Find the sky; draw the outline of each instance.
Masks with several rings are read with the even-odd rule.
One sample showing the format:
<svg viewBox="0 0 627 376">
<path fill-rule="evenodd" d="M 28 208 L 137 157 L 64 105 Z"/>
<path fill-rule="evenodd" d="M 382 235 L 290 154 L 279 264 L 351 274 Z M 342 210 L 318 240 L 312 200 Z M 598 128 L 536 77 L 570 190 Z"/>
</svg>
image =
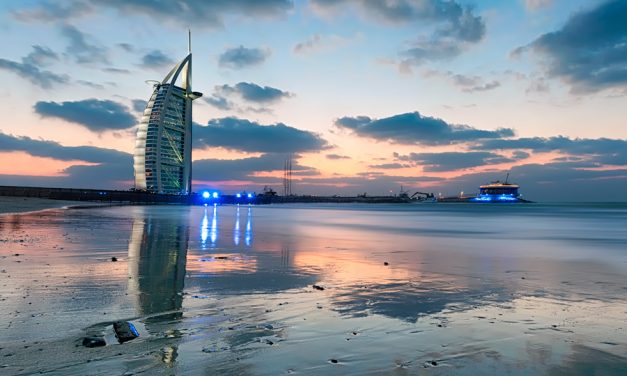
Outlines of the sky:
<svg viewBox="0 0 627 376">
<path fill-rule="evenodd" d="M 479 185 L 506 177 L 520 185 L 523 197 L 536 201 L 625 201 L 627 188 L 627 21 L 627 0 L 184 0 L 164 2 L 155 0 L 7 0 L 0 2 L 0 112 L 0 185 L 121 189 L 133 188 L 132 158 L 137 123 L 152 91 L 150 80 L 162 80 L 172 67 L 186 56 L 188 29 L 192 32 L 193 90 L 205 94 L 193 106 L 193 190 L 218 189 L 225 193 L 262 190 L 266 185 L 281 193 L 284 160 L 293 158 L 293 194 L 384 195 L 421 191 L 445 195 L 475 194 Z"/>
</svg>

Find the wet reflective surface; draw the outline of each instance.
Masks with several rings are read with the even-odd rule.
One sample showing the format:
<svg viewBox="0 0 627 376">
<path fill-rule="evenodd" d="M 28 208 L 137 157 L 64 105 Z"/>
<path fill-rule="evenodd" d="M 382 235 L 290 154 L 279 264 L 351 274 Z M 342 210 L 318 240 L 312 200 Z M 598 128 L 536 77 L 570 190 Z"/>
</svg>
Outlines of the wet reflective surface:
<svg viewBox="0 0 627 376">
<path fill-rule="evenodd" d="M 154 206 L 64 210 L 0 216 L 0 374 L 192 374 L 276 375 L 281 374 L 544 374 L 619 375 L 627 373 L 627 205 L 540 205 L 502 206 L 425 204 L 407 205 L 208 207 Z M 131 320 L 141 336 L 120 346 L 115 339 L 111 326 L 116 320 Z M 86 348 L 79 344 L 86 335 L 104 336 L 106 347 Z"/>
</svg>

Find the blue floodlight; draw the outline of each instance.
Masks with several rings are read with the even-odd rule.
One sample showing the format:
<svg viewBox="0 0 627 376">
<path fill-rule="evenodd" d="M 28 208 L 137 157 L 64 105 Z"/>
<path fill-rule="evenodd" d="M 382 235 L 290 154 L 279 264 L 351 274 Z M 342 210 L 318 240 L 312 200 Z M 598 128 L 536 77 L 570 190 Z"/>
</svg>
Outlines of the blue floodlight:
<svg viewBox="0 0 627 376">
<path fill-rule="evenodd" d="M 210 197 L 210 193 L 207 191 L 205 191 L 202 193 L 202 197 L 206 199 Z"/>
<path fill-rule="evenodd" d="M 236 196 L 237 198 L 241 198 L 241 193 L 237 193 Z"/>
<path fill-rule="evenodd" d="M 519 198 L 514 196 L 511 194 L 502 194 L 500 195 L 479 195 L 479 196 L 472 199 L 473 201 L 478 202 L 514 202 L 519 201 Z"/>
<path fill-rule="evenodd" d="M 253 197 L 252 193 L 248 193 L 247 196 L 249 199 Z"/>
<path fill-rule="evenodd" d="M 218 192 L 213 192 L 212 197 L 215 199 L 217 199 L 219 196 Z"/>
</svg>

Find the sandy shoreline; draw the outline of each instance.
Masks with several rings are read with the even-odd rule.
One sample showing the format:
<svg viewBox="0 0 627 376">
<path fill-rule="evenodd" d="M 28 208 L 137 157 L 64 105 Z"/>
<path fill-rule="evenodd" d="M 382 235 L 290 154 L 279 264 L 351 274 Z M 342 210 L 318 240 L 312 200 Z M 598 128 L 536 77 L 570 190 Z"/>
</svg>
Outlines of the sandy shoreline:
<svg viewBox="0 0 627 376">
<path fill-rule="evenodd" d="M 67 208 L 79 208 L 83 209 L 95 207 L 110 206 L 120 206 L 125 204 L 113 204 L 93 202 L 78 201 L 58 200 L 30 197 L 0 196 L 0 215 L 19 214 L 25 214 L 45 210 Z"/>
</svg>

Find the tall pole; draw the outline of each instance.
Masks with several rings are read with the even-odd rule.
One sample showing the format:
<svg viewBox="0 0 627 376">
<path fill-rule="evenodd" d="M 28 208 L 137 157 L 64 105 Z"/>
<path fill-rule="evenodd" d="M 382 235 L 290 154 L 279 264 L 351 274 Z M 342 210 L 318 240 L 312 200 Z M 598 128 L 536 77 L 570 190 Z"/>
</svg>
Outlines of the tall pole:
<svg viewBox="0 0 627 376">
<path fill-rule="evenodd" d="M 287 196 L 287 159 L 284 160 L 283 180 L 283 195 L 286 196 Z"/>
<path fill-rule="evenodd" d="M 191 29 L 188 29 L 188 53 L 191 53 Z"/>
<path fill-rule="evenodd" d="M 290 154 L 289 165 L 289 194 L 291 197 L 292 193 L 292 154 Z"/>
</svg>

